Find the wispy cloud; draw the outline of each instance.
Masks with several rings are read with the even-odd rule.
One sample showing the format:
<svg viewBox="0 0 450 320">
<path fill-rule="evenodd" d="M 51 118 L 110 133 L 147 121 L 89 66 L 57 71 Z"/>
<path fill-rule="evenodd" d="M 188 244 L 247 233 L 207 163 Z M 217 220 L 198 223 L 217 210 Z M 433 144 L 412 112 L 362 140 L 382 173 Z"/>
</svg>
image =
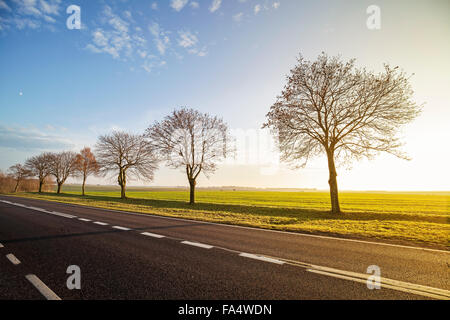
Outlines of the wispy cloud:
<svg viewBox="0 0 450 320">
<path fill-rule="evenodd" d="M 243 12 L 240 12 L 236 14 L 232 17 L 234 21 L 239 22 L 241 22 L 243 20 L 243 16 L 244 16 Z"/>
<path fill-rule="evenodd" d="M 5 30 L 14 27 L 20 30 L 27 28 L 36 29 L 42 26 L 47 26 L 54 29 L 53 25 L 56 21 L 55 17 L 59 16 L 61 0 L 13 0 L 7 4 L 4 0 L 0 0 L 0 12 L 4 16 L 0 18 L 0 30 Z"/>
<path fill-rule="evenodd" d="M 183 30 L 178 32 L 179 37 L 178 40 L 178 45 L 183 48 L 186 49 L 189 54 L 196 55 L 200 57 L 203 57 L 207 55 L 207 46 L 199 46 L 200 42 L 197 35 L 189 31 Z"/>
<path fill-rule="evenodd" d="M 130 28 L 130 23 L 133 21 L 131 12 L 124 11 L 124 15 L 130 21 L 125 21 L 112 11 L 111 7 L 105 6 L 103 11 L 101 20 L 104 22 L 104 26 L 96 28 L 91 34 L 92 36 L 92 42 L 85 47 L 92 52 L 97 53 L 105 53 L 110 54 L 113 58 L 117 59 L 121 58 L 125 59 L 131 57 L 135 51 L 144 47 L 146 43 L 146 39 L 142 35 L 142 30 L 139 28 Z"/>
<path fill-rule="evenodd" d="M 218 10 L 220 7 L 222 3 L 222 0 L 213 0 L 209 9 L 211 11 L 209 12 L 214 12 Z"/>
<path fill-rule="evenodd" d="M 158 51 L 161 55 L 164 55 L 167 49 L 170 44 L 169 32 L 163 30 L 158 23 L 154 22 L 149 26 L 149 30 L 152 35 L 153 35 L 155 44 Z"/>
<path fill-rule="evenodd" d="M 176 11 L 178 12 L 182 10 L 186 5 L 188 2 L 188 0 L 171 0 L 170 6 Z"/>
<path fill-rule="evenodd" d="M 194 46 L 198 43 L 198 39 L 196 35 L 191 33 L 190 31 L 179 31 L 179 37 L 178 44 L 183 47 L 185 48 L 189 48 Z"/>
<path fill-rule="evenodd" d="M 33 150 L 46 151 L 50 151 L 66 149 L 71 149 L 75 146 L 70 140 L 64 137 L 65 133 L 63 132 L 55 132 L 49 133 L 39 129 L 18 127 L 6 126 L 0 124 L 0 147 L 6 148 L 10 148 L 18 150 L 33 151 Z"/>
<path fill-rule="evenodd" d="M 255 15 L 259 13 L 261 10 L 261 6 L 262 5 L 258 4 L 254 6 L 254 13 Z"/>
<path fill-rule="evenodd" d="M 9 12 L 11 12 L 12 11 L 10 7 L 2 0 L 0 0 L 0 10 L 5 10 Z"/>
</svg>

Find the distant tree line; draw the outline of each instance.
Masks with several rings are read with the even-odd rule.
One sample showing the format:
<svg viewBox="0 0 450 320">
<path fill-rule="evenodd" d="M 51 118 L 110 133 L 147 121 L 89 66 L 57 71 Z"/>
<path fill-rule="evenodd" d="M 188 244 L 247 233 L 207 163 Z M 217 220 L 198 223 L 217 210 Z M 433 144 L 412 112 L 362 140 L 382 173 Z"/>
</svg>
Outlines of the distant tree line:
<svg viewBox="0 0 450 320">
<path fill-rule="evenodd" d="M 344 61 L 339 57 L 329 57 L 323 52 L 316 61 L 310 62 L 301 57 L 287 78 L 287 84 L 267 115 L 267 121 L 263 126 L 271 129 L 277 140 L 282 159 L 296 167 L 304 166 L 309 159 L 322 154 L 326 155 L 328 164 L 331 207 L 333 213 L 341 212 L 338 193 L 336 161 L 347 163 L 353 158 L 359 159 L 363 157 L 371 158 L 380 152 L 387 152 L 406 159 L 405 155 L 398 150 L 401 144 L 395 136 L 400 126 L 412 121 L 420 112 L 420 107 L 412 101 L 412 90 L 407 76 L 396 67 L 384 66 L 384 71 L 376 74 L 355 67 L 354 60 Z M 129 179 L 153 180 L 154 174 L 161 162 L 172 168 L 184 170 L 190 187 L 189 204 L 194 204 L 197 179 L 201 173 L 207 176 L 213 174 L 222 160 L 234 152 L 226 123 L 220 118 L 188 108 L 182 108 L 172 112 L 161 121 L 150 125 L 143 134 L 131 134 L 119 130 L 99 137 L 92 153 L 91 148 L 85 148 L 78 153 L 67 151 L 56 153 L 44 153 L 27 159 L 24 165 L 17 164 L 9 168 L 7 178 L 3 174 L 0 179 L 10 179 L 13 191 L 24 190 L 26 182 L 31 178 L 36 178 L 38 192 L 43 192 L 51 177 L 56 183 L 58 195 L 69 176 L 82 178 L 82 194 L 85 195 L 85 183 L 89 176 L 114 176 L 121 189 L 121 198 L 126 199 L 126 187 Z"/>
</svg>

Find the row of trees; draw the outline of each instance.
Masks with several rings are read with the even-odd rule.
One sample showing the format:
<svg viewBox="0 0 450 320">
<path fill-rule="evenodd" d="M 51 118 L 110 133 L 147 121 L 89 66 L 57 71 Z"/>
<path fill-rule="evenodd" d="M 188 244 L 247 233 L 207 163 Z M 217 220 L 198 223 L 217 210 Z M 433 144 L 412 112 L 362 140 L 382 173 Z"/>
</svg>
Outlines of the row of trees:
<svg viewBox="0 0 450 320">
<path fill-rule="evenodd" d="M 18 164 L 11 166 L 8 170 L 8 176 L 16 181 L 14 192 L 17 192 L 20 184 L 28 178 L 34 177 L 38 179 L 38 192 L 42 192 L 44 184 L 48 181 L 50 176 L 55 178 L 57 186 L 57 193 L 59 194 L 63 185 L 70 176 L 78 177 L 82 177 L 83 181 L 82 188 L 82 194 L 85 195 L 85 184 L 86 180 L 89 175 L 99 173 L 99 167 L 90 148 L 84 148 L 79 154 L 71 151 L 66 151 L 58 153 L 54 153 L 46 152 L 36 156 L 27 159 L 24 165 Z"/>
<path fill-rule="evenodd" d="M 336 161 L 342 161 L 347 165 L 352 158 L 371 158 L 380 152 L 387 152 L 401 158 L 407 157 L 398 150 L 401 144 L 396 136 L 399 128 L 414 119 L 420 113 L 420 107 L 412 99 L 413 92 L 409 83 L 409 77 L 397 67 L 384 66 L 384 70 L 377 74 L 355 67 L 355 60 L 344 61 L 339 57 L 329 57 L 323 52 L 315 62 L 308 61 L 301 57 L 287 78 L 287 84 L 267 115 L 267 121 L 263 126 L 271 129 L 277 140 L 283 160 L 297 167 L 306 165 L 309 159 L 322 154 L 326 155 L 329 172 L 329 182 L 332 212 L 339 213 L 340 209 L 338 193 Z M 71 174 L 83 174 L 83 195 L 85 179 L 91 174 L 115 174 L 121 189 L 121 197 L 126 198 L 126 187 L 129 176 L 151 181 L 160 161 L 165 161 L 170 168 L 181 168 L 185 171 L 190 187 L 190 204 L 195 203 L 195 190 L 197 178 L 202 172 L 208 176 L 215 171 L 219 162 L 232 152 L 227 125 L 220 118 L 190 109 L 182 108 L 167 116 L 163 121 L 153 123 L 141 136 L 118 131 L 99 137 L 95 150 L 97 161 L 88 148 L 77 155 L 71 152 L 52 154 L 45 153 L 27 160 L 25 167 L 17 165 L 10 168 L 19 183 L 20 179 L 28 174 L 28 170 L 40 180 L 39 192 L 47 176 L 51 174 L 56 178 L 59 194 L 62 185 Z"/>
<path fill-rule="evenodd" d="M 177 169 L 182 168 L 186 173 L 190 188 L 190 203 L 195 204 L 195 189 L 198 176 L 202 173 L 208 176 L 217 169 L 217 164 L 234 150 L 230 147 L 228 129 L 227 125 L 220 118 L 191 109 L 183 108 L 167 116 L 163 121 L 155 123 L 147 129 L 144 134 L 132 134 L 120 131 L 115 131 L 110 134 L 100 136 L 95 147 L 95 155 L 89 148 L 85 148 L 78 154 L 71 151 L 66 151 L 58 153 L 43 153 L 26 160 L 25 165 L 17 164 L 9 168 L 11 177 L 17 180 L 17 187 L 25 177 L 37 177 L 39 181 L 39 192 L 42 192 L 42 188 L 48 176 L 53 176 L 56 181 L 58 195 L 63 185 L 70 176 L 83 178 L 82 194 L 85 195 L 85 182 L 89 175 L 106 176 L 117 176 L 117 182 L 121 188 L 121 199 L 126 198 L 126 187 L 129 179 L 152 180 L 160 162 L 165 161 L 169 167 Z"/>
<path fill-rule="evenodd" d="M 20 191 L 29 192 L 33 192 L 38 190 L 39 181 L 33 177 L 27 177 L 19 179 L 19 185 L 17 180 L 9 171 L 5 173 L 0 170 L 0 193 L 8 193 Z M 54 183 L 50 176 L 46 182 L 43 190 L 49 191 L 54 189 Z"/>
<path fill-rule="evenodd" d="M 207 176 L 214 173 L 217 168 L 217 164 L 233 152 L 230 143 L 228 127 L 224 121 L 218 117 L 187 108 L 183 108 L 174 111 L 163 120 L 148 127 L 144 134 L 138 135 L 116 131 L 108 135 L 100 136 L 95 148 L 97 158 L 103 174 L 113 173 L 117 175 L 117 181 L 121 188 L 121 197 L 126 198 L 126 188 L 128 177 L 148 180 L 152 180 L 156 169 L 161 161 L 165 162 L 169 167 L 185 171 L 190 188 L 190 204 L 195 204 L 195 189 L 198 176 L 202 173 Z"/>
</svg>

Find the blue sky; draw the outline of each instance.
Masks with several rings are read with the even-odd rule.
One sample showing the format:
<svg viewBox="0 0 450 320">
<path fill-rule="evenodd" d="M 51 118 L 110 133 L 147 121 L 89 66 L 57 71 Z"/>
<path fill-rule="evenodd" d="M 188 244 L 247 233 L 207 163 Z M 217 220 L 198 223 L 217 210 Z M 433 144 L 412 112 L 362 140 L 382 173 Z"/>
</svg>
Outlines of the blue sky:
<svg viewBox="0 0 450 320">
<path fill-rule="evenodd" d="M 283 88 L 285 78 L 299 53 L 312 60 L 322 51 L 347 58 L 357 57 L 357 63 L 375 71 L 385 62 L 401 66 L 409 73 L 415 73 L 413 83 L 418 102 L 426 102 L 427 106 L 421 118 L 403 132 L 407 150 L 415 160 L 407 163 L 384 155 L 375 161 L 355 164 L 353 171 L 343 171 L 341 181 L 344 189 L 384 189 L 386 172 L 396 173 L 389 176 L 391 189 L 447 189 L 448 174 L 429 174 L 428 155 L 434 158 L 436 170 L 444 170 L 446 152 L 437 147 L 439 139 L 448 139 L 449 63 L 449 1 L 322 1 L 272 0 L 177 0 L 173 1 L 121 0 L 110 1 L 74 0 L 0 0 L 0 168 L 4 170 L 10 166 L 42 151 L 78 150 L 85 145 L 93 146 L 99 135 L 118 129 L 139 133 L 154 121 L 160 119 L 176 107 L 187 106 L 222 116 L 234 130 L 258 131 L 269 108 Z M 283 166 L 272 176 L 260 168 L 271 164 L 260 159 L 226 164 L 209 180 L 202 178 L 202 185 L 225 185 L 327 188 L 326 164 L 321 158 L 303 170 L 292 171 Z M 185 177 L 178 172 L 162 168 L 151 185 L 184 185 Z M 381 9 L 381 30 L 370 30 L 366 27 L 367 7 L 376 3 Z M 73 3 L 81 8 L 81 30 L 68 30 L 66 8 Z M 419 182 L 408 177 L 412 169 L 420 174 Z M 247 152 L 254 153 L 254 146 L 246 146 Z M 361 180 L 362 171 L 367 179 Z"/>
</svg>

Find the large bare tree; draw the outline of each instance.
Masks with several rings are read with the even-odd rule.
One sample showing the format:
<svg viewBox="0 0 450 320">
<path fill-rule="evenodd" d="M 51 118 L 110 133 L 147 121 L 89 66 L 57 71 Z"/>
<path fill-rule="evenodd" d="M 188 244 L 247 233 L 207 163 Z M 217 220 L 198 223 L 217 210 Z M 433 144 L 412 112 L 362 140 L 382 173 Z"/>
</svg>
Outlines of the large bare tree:
<svg viewBox="0 0 450 320">
<path fill-rule="evenodd" d="M 167 161 L 168 165 L 173 168 L 183 168 L 187 176 L 190 188 L 190 204 L 195 204 L 195 195 L 196 179 L 202 171 L 207 176 L 215 171 L 217 167 L 217 163 L 223 159 L 231 152 L 228 131 L 228 127 L 221 118 L 191 109 L 183 108 L 174 111 L 161 122 L 157 122 L 151 126 L 146 131 L 146 136 L 150 139 L 162 158 Z"/>
<path fill-rule="evenodd" d="M 70 175 L 74 174 L 75 170 L 75 165 L 77 158 L 77 153 L 70 151 L 63 151 L 65 152 L 54 153 L 50 154 L 50 164 L 49 169 L 51 174 L 56 178 L 57 186 L 57 193 L 60 194 L 62 186 Z"/>
<path fill-rule="evenodd" d="M 401 143 L 396 136 L 399 127 L 413 120 L 419 113 L 421 108 L 412 99 L 413 92 L 407 75 L 397 67 L 393 68 L 386 64 L 382 72 L 374 73 L 355 67 L 355 59 L 345 62 L 339 57 L 329 57 L 323 52 L 316 61 L 310 62 L 301 57 L 287 78 L 287 84 L 268 114 L 264 127 L 270 127 L 278 140 L 283 160 L 294 164 L 298 167 L 306 165 L 308 160 L 321 154 L 326 154 L 328 162 L 331 205 L 334 213 L 340 213 L 337 182 L 336 159 L 347 163 L 353 158 L 359 159 L 363 157 L 371 158 L 380 152 L 387 152 L 401 158 L 407 159 L 406 155 L 399 150 Z"/>
<path fill-rule="evenodd" d="M 39 187 L 38 192 L 40 193 L 42 192 L 42 188 L 45 183 L 47 178 L 50 174 L 50 167 L 51 153 L 43 153 L 32 157 L 26 160 L 25 165 L 27 169 L 31 170 L 32 174 L 39 179 Z"/>
<path fill-rule="evenodd" d="M 86 180 L 89 175 L 95 175 L 99 174 L 99 166 L 93 153 L 92 153 L 90 148 L 86 147 L 81 150 L 79 154 L 77 154 L 76 159 L 74 171 L 75 171 L 77 175 L 81 176 L 83 180 L 82 185 L 82 195 L 85 196 L 85 186 Z"/>
<path fill-rule="evenodd" d="M 32 171 L 25 166 L 21 164 L 15 164 L 8 169 L 8 173 L 10 177 L 14 179 L 16 183 L 15 184 L 14 192 L 17 192 L 20 182 L 29 177 L 33 176 L 33 175 Z"/>
<path fill-rule="evenodd" d="M 126 199 L 126 187 L 128 178 L 144 179 L 149 181 L 153 180 L 154 172 L 158 166 L 158 160 L 153 149 L 151 144 L 141 135 L 135 135 L 119 131 L 115 131 L 110 134 L 100 136 L 96 145 L 95 150 L 100 167 L 103 173 L 113 172 L 118 174 L 117 181 L 121 188 L 121 198 Z"/>
</svg>

